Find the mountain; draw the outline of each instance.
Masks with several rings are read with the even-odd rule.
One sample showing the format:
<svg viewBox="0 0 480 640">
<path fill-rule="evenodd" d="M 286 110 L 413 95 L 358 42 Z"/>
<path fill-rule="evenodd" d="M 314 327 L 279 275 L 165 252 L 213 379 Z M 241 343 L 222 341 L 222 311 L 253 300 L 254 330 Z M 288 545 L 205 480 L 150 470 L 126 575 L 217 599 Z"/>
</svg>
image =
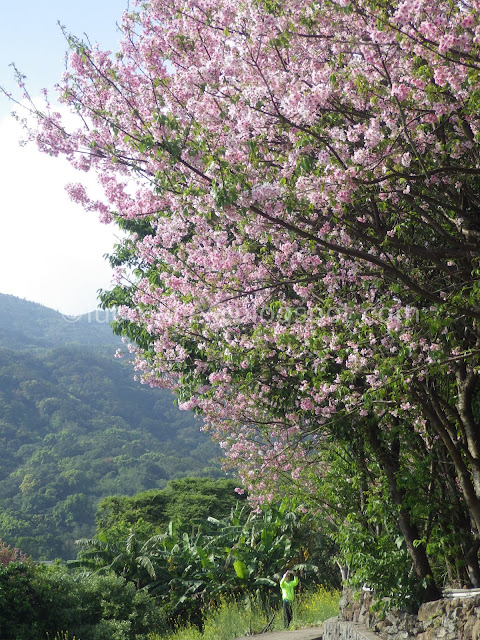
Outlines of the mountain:
<svg viewBox="0 0 480 640">
<path fill-rule="evenodd" d="M 178 410 L 170 392 L 141 385 L 134 380 L 134 371 L 129 363 L 113 357 L 121 339 L 112 334 L 105 315 L 100 311 L 73 319 L 37 304 L 0 294 L 0 538 L 37 559 L 70 558 L 75 554 L 73 543 L 75 539 L 93 535 L 95 507 L 101 498 L 114 494 L 133 495 L 141 491 L 164 488 L 169 480 L 189 476 L 223 477 L 219 462 L 220 451 L 200 428 L 202 422 L 191 413 Z"/>
<path fill-rule="evenodd" d="M 65 315 L 37 303 L 27 301 L 11 295 L 0 294 L 0 347 L 18 350 L 45 348 L 52 348 L 69 345 L 77 345 L 84 347 L 104 348 L 121 345 L 121 339 L 113 334 L 109 322 L 113 319 L 112 312 L 105 311 L 98 309 L 90 313 L 76 316 Z"/>
</svg>

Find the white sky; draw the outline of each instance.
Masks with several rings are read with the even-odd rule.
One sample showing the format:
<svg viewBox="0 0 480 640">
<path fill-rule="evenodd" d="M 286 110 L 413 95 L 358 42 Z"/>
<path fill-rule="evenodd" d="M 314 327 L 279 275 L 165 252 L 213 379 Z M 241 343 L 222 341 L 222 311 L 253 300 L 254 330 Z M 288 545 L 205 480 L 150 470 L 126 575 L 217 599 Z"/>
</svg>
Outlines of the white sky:
<svg viewBox="0 0 480 640">
<path fill-rule="evenodd" d="M 22 131 L 10 114 L 14 107 L 4 96 L 0 96 L 0 293 L 7 293 L 39 303 L 67 314 L 74 315 L 91 311 L 97 307 L 97 289 L 109 287 L 111 276 L 110 267 L 103 257 L 114 246 L 116 230 L 113 226 L 102 225 L 94 214 L 85 212 L 82 207 L 71 202 L 64 189 L 66 183 L 83 181 L 85 175 L 74 171 L 62 158 L 51 158 L 37 151 L 34 145 L 19 147 Z M 0 1 L 0 84 L 10 91 L 14 90 L 13 71 L 9 64 L 13 61 L 27 77 L 27 85 L 32 95 L 38 95 L 42 87 L 48 88 L 53 99 L 53 85 L 61 79 L 67 45 L 57 24 L 58 20 L 73 34 L 81 36 L 85 33 L 102 48 L 115 50 L 119 35 L 116 27 L 128 0 L 26 0 L 15 2 Z"/>
</svg>

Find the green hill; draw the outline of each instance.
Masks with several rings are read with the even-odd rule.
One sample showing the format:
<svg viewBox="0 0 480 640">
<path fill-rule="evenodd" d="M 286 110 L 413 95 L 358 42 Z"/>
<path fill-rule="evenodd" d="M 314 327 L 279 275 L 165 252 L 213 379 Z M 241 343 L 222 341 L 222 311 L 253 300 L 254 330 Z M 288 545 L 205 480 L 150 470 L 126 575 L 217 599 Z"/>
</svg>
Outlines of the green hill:
<svg viewBox="0 0 480 640">
<path fill-rule="evenodd" d="M 75 344 L 83 347 L 106 348 L 121 344 L 121 339 L 112 332 L 109 323 L 112 318 L 111 312 L 96 310 L 90 313 L 78 316 L 71 316 L 62 314 L 37 303 L 29 302 L 11 295 L 0 294 L 0 346 L 17 350 L 55 347 Z"/>
<path fill-rule="evenodd" d="M 134 372 L 129 364 L 113 357 L 119 342 L 100 312 L 81 317 L 75 322 L 50 309 L 9 296 L 0 295 L 0 537 L 37 559 L 68 558 L 74 555 L 73 542 L 76 538 L 93 535 L 95 507 L 101 498 L 116 494 L 132 495 L 145 490 L 165 487 L 168 480 L 188 476 L 220 477 L 219 450 L 200 429 L 201 421 L 190 413 L 178 410 L 170 392 L 141 385 L 133 379 Z"/>
</svg>

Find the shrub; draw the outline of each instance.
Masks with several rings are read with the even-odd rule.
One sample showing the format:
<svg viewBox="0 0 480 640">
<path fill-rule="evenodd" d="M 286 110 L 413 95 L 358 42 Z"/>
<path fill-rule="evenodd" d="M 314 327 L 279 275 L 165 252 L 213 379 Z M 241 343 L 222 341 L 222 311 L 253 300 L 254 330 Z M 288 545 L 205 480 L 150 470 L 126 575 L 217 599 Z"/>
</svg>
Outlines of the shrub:
<svg viewBox="0 0 480 640">
<path fill-rule="evenodd" d="M 12 562 L 5 566 L 0 566 L 0 626 L 2 640 L 12 639 L 19 640 L 33 640 L 37 637 L 36 633 L 38 629 L 36 599 L 33 584 L 34 568 L 32 564 Z"/>
<path fill-rule="evenodd" d="M 145 640 L 149 632 L 162 629 L 162 618 L 154 599 L 144 592 L 136 590 L 132 584 L 115 575 L 97 576 L 70 575 L 62 566 L 47 567 L 24 563 L 10 563 L 8 567 L 0 568 L 0 618 L 1 640 L 44 640 L 47 635 L 51 638 L 73 635 L 82 640 Z"/>
</svg>

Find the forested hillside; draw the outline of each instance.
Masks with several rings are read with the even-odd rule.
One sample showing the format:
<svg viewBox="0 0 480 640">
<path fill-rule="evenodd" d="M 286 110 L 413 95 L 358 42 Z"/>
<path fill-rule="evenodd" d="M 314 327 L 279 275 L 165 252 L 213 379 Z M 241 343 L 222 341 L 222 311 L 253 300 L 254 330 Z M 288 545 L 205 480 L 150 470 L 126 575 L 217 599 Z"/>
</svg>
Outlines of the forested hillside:
<svg viewBox="0 0 480 640">
<path fill-rule="evenodd" d="M 91 535 L 94 530 L 94 514 L 99 498 L 116 494 L 132 495 L 148 489 L 165 487 L 168 480 L 190 475 L 221 476 L 218 460 L 219 451 L 200 430 L 201 423 L 191 413 L 177 410 L 170 392 L 143 386 L 134 380 L 132 368 L 126 362 L 113 358 L 118 341 L 100 315 L 90 314 L 74 322 L 49 309 L 2 294 L 0 298 L 0 537 L 38 559 L 67 558 L 74 556 L 73 543 L 76 538 Z"/>
<path fill-rule="evenodd" d="M 40 304 L 27 301 L 11 295 L 0 294 L 0 347 L 24 350 L 34 348 L 51 348 L 74 344 L 100 349 L 104 348 L 111 352 L 113 346 L 119 344 L 120 340 L 111 330 L 109 322 L 113 317 L 112 312 L 106 312 L 98 310 L 79 316 L 68 316 L 48 308 Z"/>
</svg>

